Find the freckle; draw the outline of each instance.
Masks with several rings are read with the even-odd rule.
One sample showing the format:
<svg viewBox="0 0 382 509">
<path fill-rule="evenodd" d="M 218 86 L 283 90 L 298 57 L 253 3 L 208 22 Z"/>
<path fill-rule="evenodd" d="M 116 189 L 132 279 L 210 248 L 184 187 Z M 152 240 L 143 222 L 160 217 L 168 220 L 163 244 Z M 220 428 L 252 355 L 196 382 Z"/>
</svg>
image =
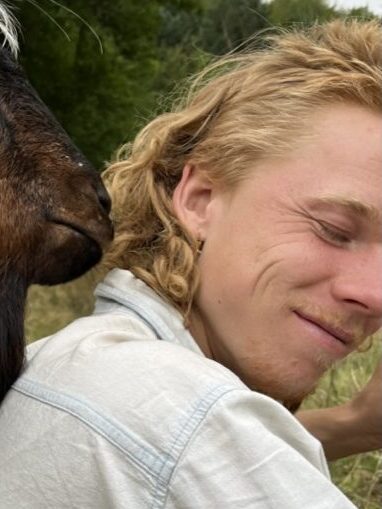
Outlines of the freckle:
<svg viewBox="0 0 382 509">
<path fill-rule="evenodd" d="M 218 301 L 218 304 L 221 304 L 222 300 L 221 302 L 221 299 L 218 299 L 217 303 Z"/>
</svg>

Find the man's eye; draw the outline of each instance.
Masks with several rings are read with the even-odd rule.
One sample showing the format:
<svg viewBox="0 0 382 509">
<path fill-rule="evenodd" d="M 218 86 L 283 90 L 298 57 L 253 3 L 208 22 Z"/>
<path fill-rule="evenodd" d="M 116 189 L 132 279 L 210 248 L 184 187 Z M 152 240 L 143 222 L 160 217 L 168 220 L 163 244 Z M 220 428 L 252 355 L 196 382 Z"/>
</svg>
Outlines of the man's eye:
<svg viewBox="0 0 382 509">
<path fill-rule="evenodd" d="M 350 235 L 345 232 L 323 222 L 318 222 L 320 233 L 324 238 L 337 245 L 349 244 L 351 241 Z"/>
</svg>

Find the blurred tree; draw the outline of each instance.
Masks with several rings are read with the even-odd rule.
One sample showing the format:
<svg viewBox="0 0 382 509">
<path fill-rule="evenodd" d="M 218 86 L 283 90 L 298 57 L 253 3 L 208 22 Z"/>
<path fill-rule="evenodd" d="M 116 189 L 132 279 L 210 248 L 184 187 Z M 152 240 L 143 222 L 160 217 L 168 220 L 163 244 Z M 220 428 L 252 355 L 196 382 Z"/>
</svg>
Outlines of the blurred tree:
<svg viewBox="0 0 382 509">
<path fill-rule="evenodd" d="M 234 2 L 227 0 L 213 0 L 209 4 L 201 23 L 201 44 L 204 50 L 219 55 L 233 50 L 256 34 L 255 33 L 264 28 L 271 26 L 269 18 L 269 5 L 264 3 L 260 0 L 238 0 Z"/>
<path fill-rule="evenodd" d="M 171 106 L 174 92 L 187 76 L 191 75 L 201 68 L 206 59 L 200 48 L 200 24 L 205 12 L 204 0 L 175 0 L 173 1 L 163 2 L 160 12 L 161 18 L 161 26 L 158 36 L 157 46 L 158 54 L 158 67 L 152 83 L 156 101 L 156 114 Z"/>
<path fill-rule="evenodd" d="M 310 24 L 316 21 L 325 21 L 335 17 L 336 12 L 333 8 L 328 6 L 324 0 L 273 0 L 270 4 L 270 10 L 269 14 L 271 22 L 275 25 L 280 26 L 286 26 L 297 23 Z"/>
<path fill-rule="evenodd" d="M 24 36 L 21 60 L 31 80 L 44 100 L 51 108 L 72 137 L 97 167 L 101 167 L 116 147 L 133 136 L 144 119 L 155 107 L 156 96 L 153 83 L 161 67 L 158 46 L 159 35 L 163 22 L 163 2 L 152 0 L 144 0 L 140 2 L 115 1 L 111 4 L 108 0 L 65 0 L 64 6 L 47 1 L 37 4 L 46 11 L 45 15 L 34 5 L 24 0 L 19 0 L 19 18 Z M 192 9 L 197 2 L 193 0 L 176 2 L 182 10 Z M 102 41 L 103 54 L 100 50 L 99 43 L 87 24 L 96 32 Z M 87 21 L 82 23 L 68 8 Z M 65 40 L 64 30 L 71 41 Z M 60 32 L 57 23 L 63 28 Z"/>
<path fill-rule="evenodd" d="M 342 11 L 342 15 L 347 16 L 354 17 L 358 19 L 370 20 L 377 17 L 376 16 L 376 15 L 371 12 L 367 7 L 357 7 L 359 8 L 355 8 L 348 10 L 350 11 Z M 341 11 L 338 12 L 341 13 Z"/>
</svg>

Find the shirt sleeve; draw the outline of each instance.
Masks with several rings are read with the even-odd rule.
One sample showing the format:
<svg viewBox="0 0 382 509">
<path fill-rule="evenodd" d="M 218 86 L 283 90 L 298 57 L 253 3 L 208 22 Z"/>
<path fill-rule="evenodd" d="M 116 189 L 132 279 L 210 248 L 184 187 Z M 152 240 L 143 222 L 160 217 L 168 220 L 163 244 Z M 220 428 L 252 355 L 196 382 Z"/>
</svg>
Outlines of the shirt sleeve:
<svg viewBox="0 0 382 509">
<path fill-rule="evenodd" d="M 165 505 L 166 509 L 245 509 L 355 509 L 354 505 L 331 483 L 321 444 L 307 432 L 289 412 L 275 401 L 259 394 L 237 390 L 222 396 L 210 409 L 203 420 L 190 438 L 178 461 L 170 482 Z"/>
</svg>

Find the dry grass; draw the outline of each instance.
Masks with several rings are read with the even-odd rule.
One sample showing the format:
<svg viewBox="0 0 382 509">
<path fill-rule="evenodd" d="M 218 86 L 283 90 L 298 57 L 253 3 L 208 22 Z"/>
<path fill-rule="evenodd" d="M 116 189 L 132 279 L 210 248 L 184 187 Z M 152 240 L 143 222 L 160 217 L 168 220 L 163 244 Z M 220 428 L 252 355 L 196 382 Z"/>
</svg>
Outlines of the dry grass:
<svg viewBox="0 0 382 509">
<path fill-rule="evenodd" d="M 338 366 L 326 374 L 314 394 L 309 397 L 303 405 L 307 408 L 319 408 L 341 404 L 348 400 L 364 386 L 373 372 L 382 353 L 381 338 L 375 338 L 372 347 L 366 353 L 357 353 L 350 356 Z M 356 455 L 331 463 L 330 468 L 333 481 L 354 503 L 360 509 L 380 509 L 382 505 L 382 454 L 379 450 L 371 453 Z"/>
<path fill-rule="evenodd" d="M 94 304 L 93 291 L 100 277 L 95 272 L 91 272 L 73 282 L 62 285 L 50 287 L 44 287 L 36 285 L 31 287 L 28 294 L 26 313 L 26 336 L 28 342 L 47 336 L 57 331 L 76 318 L 91 313 Z"/>
<path fill-rule="evenodd" d="M 30 290 L 28 301 L 26 324 L 27 336 L 30 341 L 50 334 L 61 328 L 67 323 L 79 316 L 83 316 L 89 313 L 93 306 L 92 291 L 100 277 L 94 272 L 73 283 L 50 288 L 34 287 Z M 382 505 L 382 452 L 377 452 L 354 456 L 332 463 L 331 470 L 333 480 L 340 488 L 355 504 L 360 509 L 380 509 Z M 349 399 L 365 384 L 373 370 L 382 352 L 381 341 L 377 340 L 367 353 L 351 355 L 342 365 L 331 371 L 326 375 L 315 392 L 305 403 L 306 408 L 333 406 L 342 403 Z"/>
</svg>

